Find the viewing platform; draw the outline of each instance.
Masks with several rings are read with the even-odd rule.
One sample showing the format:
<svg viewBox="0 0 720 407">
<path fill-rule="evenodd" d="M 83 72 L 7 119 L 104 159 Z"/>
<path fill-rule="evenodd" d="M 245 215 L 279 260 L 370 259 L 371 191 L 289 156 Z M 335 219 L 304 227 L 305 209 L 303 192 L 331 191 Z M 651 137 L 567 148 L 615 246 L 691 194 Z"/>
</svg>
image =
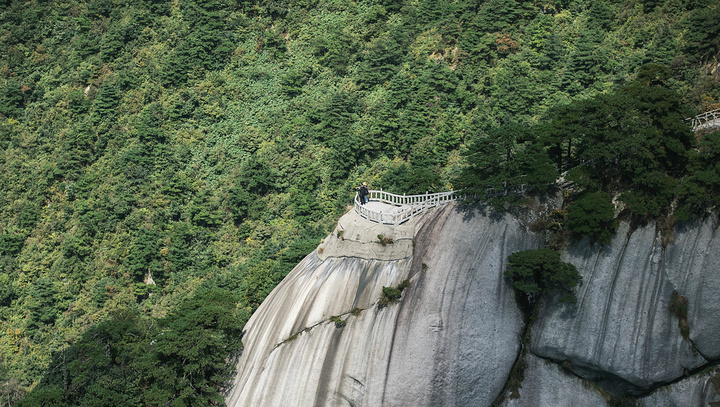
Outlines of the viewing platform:
<svg viewBox="0 0 720 407">
<path fill-rule="evenodd" d="M 688 120 L 694 133 L 700 130 L 709 130 L 720 129 L 720 108 L 700 114 L 695 117 Z"/>
<path fill-rule="evenodd" d="M 357 193 L 354 200 L 354 208 L 357 213 L 364 218 L 371 221 L 388 225 L 398 225 L 411 219 L 416 215 L 427 209 L 448 203 L 458 199 L 454 191 L 435 193 L 428 193 L 416 195 L 401 195 L 393 194 L 380 190 L 369 190 L 369 201 L 363 206 Z"/>
</svg>

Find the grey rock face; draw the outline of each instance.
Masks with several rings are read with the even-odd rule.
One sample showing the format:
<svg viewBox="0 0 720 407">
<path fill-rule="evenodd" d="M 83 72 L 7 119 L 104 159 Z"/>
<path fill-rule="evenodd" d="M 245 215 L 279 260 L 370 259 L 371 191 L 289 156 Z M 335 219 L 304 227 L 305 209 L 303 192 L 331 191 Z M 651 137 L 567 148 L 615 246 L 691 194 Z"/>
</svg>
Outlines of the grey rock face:
<svg viewBox="0 0 720 407">
<path fill-rule="evenodd" d="M 503 407 L 537 407 L 560 406 L 606 407 L 607 403 L 593 387 L 587 381 L 584 385 L 582 380 L 567 372 L 562 371 L 559 366 L 528 353 L 526 360 L 525 378 L 519 391 L 519 397 L 513 399 L 507 394 L 502 404 Z"/>
<path fill-rule="evenodd" d="M 720 374 L 716 368 L 711 371 L 699 374 L 668 386 L 663 387 L 656 390 L 648 396 L 644 397 L 639 400 L 639 406 L 648 407 L 684 407 L 693 406 L 704 407 L 720 402 L 719 388 L 715 387 L 720 383 L 716 375 Z M 711 383 L 715 377 L 716 384 Z"/>
<path fill-rule="evenodd" d="M 368 224 L 351 211 L 341 219 L 336 230 L 286 277 L 262 304 L 245 327 L 244 346 L 236 379 L 226 398 L 227 406 L 490 406 L 503 387 L 518 354 L 524 322 L 511 287 L 503 275 L 509 253 L 542 247 L 542 240 L 509 215 L 493 217 L 448 206 L 425 214 L 398 228 Z M 641 227 L 628 236 L 628 224 L 623 224 L 609 246 L 590 245 L 588 241 L 577 242 L 563 252 L 563 260 L 573 263 L 584 277 L 574 305 L 545 302 L 534 325 L 520 399 L 505 398 L 504 406 L 604 406 L 609 395 L 597 389 L 643 395 L 638 401 L 643 406 L 706 406 L 720 400 L 714 385 L 716 372 L 687 376 L 720 358 L 720 238 L 712 219 L 678 227 L 665 249 L 653 226 Z M 688 340 L 682 337 L 677 315 L 668 310 L 674 290 L 687 299 Z M 380 309 L 376 305 L 384 286 L 396 286 L 406 279 L 411 280 L 399 303 Z M 395 243 L 380 245 L 376 235 L 390 236 Z M 548 361 L 563 362 L 575 375 L 563 371 Z M 346 325 L 339 328 L 329 319 L 339 315 Z"/>
<path fill-rule="evenodd" d="M 384 402 L 393 406 L 479 406 L 491 404 L 504 385 L 510 369 L 519 351 L 519 342 L 523 326 L 522 316 L 516 305 L 512 289 L 503 276 L 507 256 L 514 251 L 536 248 L 541 244 L 538 238 L 526 233 L 513 218 L 508 216 L 500 220 L 494 220 L 476 213 L 469 219 L 468 214 L 454 213 L 448 208 L 428 224 L 416 237 L 416 252 L 413 260 L 412 271 L 415 283 L 400 310 L 395 336 L 395 346 L 389 363 Z"/>
<path fill-rule="evenodd" d="M 688 320 L 691 340 L 698 350 L 704 357 L 714 360 L 720 359 L 720 302 L 717 297 L 720 292 L 720 235 L 712 218 L 707 220 L 679 226 L 674 233 L 674 243 L 668 246 L 664 254 L 663 260 L 668 278 L 677 291 L 688 299 Z"/>
<path fill-rule="evenodd" d="M 588 379 L 595 380 L 612 390 L 641 393 L 658 385 L 671 382 L 707 362 L 681 335 L 677 318 L 668 309 L 672 293 L 676 289 L 693 300 L 692 323 L 717 332 L 720 322 L 717 317 L 720 303 L 709 300 L 708 294 L 687 291 L 719 285 L 711 270 L 719 255 L 708 256 L 698 252 L 720 245 L 716 234 L 704 227 L 677 234 L 676 244 L 663 251 L 653 227 L 638 228 L 627 239 L 628 225 L 623 224 L 610 245 L 606 247 L 590 246 L 587 241 L 573 245 L 566 251 L 564 260 L 573 263 L 583 276 L 583 285 L 578 290 L 578 303 L 574 306 L 549 305 L 542 313 L 533 330 L 532 349 L 537 355 L 559 361 L 568 360 L 572 363 L 574 371 Z M 718 337 L 701 333 L 694 333 L 691 326 L 691 334 L 698 338 L 706 354 L 717 354 L 720 349 L 717 345 Z"/>
<path fill-rule="evenodd" d="M 356 243 L 352 248 L 359 257 L 327 257 L 323 260 L 313 253 L 301 262 L 262 304 L 245 327 L 244 350 L 237 367 L 237 377 L 226 399 L 228 406 L 476 406 L 489 405 L 502 388 L 519 350 L 519 339 L 523 326 L 522 316 L 515 304 L 512 288 L 501 276 L 508 253 L 541 246 L 540 238 L 528 234 L 512 217 L 494 220 L 476 213 L 460 212 L 452 204 L 417 220 L 412 258 L 388 261 L 372 259 L 372 245 L 364 253 Z M 375 304 L 384 286 L 394 286 L 407 278 L 411 282 L 400 303 L 379 309 Z M 337 234 L 327 237 L 325 244 L 332 248 L 331 253 L 341 253 Z M 339 329 L 327 319 L 341 314 L 347 325 Z M 364 309 L 357 317 L 346 314 L 355 307 Z M 394 258 L 384 247 L 382 258 Z M 368 242 L 373 238 L 368 235 L 356 240 Z"/>
</svg>

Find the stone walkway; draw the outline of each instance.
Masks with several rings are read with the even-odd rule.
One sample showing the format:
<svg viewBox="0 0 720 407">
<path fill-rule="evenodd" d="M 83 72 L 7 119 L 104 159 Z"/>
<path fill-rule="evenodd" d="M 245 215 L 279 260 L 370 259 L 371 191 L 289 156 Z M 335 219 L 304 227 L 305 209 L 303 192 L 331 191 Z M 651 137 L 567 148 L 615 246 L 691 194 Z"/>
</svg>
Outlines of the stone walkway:
<svg viewBox="0 0 720 407">
<path fill-rule="evenodd" d="M 390 214 L 398 213 L 405 209 L 408 206 L 402 205 L 404 206 L 397 206 L 376 201 L 370 201 L 363 206 L 373 211 L 375 211 Z"/>
</svg>

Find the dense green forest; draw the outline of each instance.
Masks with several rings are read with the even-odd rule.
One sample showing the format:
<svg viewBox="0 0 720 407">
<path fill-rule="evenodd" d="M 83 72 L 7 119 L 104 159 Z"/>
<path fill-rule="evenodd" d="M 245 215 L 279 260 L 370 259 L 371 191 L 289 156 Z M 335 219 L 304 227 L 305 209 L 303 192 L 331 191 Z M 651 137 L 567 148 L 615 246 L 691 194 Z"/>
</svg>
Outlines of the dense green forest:
<svg viewBox="0 0 720 407">
<path fill-rule="evenodd" d="M 0 405 L 110 406 L 223 404 L 221 393 L 241 344 L 242 325 L 270 291 L 331 229 L 351 202 L 354 184 L 367 180 L 371 188 L 410 193 L 463 188 L 503 209 L 518 195 L 497 194 L 522 187 L 543 193 L 563 171 L 580 189 L 566 211 L 533 227 L 558 229 L 604 241 L 616 223 L 611 198 L 621 200 L 624 214 L 637 221 L 697 218 L 720 203 L 720 133 L 692 134 L 684 118 L 720 107 L 720 4 L 714 0 L 543 0 L 528 2 L 509 0 L 446 1 L 442 0 L 0 0 L 0 303 Z"/>
</svg>

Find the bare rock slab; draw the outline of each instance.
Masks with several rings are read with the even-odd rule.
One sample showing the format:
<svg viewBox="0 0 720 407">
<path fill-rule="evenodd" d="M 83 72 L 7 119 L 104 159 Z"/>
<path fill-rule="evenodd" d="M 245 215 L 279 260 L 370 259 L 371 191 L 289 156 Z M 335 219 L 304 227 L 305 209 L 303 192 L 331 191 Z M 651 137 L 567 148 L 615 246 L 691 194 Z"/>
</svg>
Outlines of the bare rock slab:
<svg viewBox="0 0 720 407">
<path fill-rule="evenodd" d="M 502 275 L 508 253 L 541 246 L 541 239 L 530 234 L 512 217 L 490 218 L 479 212 L 457 210 L 455 204 L 427 212 L 392 233 L 402 241 L 410 230 L 410 257 L 404 255 L 409 248 L 387 244 L 381 255 L 356 245 L 359 240 L 368 248 L 378 231 L 356 219 L 342 219 L 340 223 L 349 235 L 334 233 L 325 240 L 323 254 L 313 253 L 301 262 L 276 288 L 257 310 L 245 327 L 244 351 L 237 366 L 237 376 L 226 398 L 227 406 L 283 406 L 296 405 L 329 406 L 489 406 L 502 389 L 520 348 L 519 337 L 524 326 L 522 314 L 516 306 L 512 289 Z M 407 278 L 411 281 L 400 302 L 380 309 L 375 305 L 383 286 L 395 286 Z M 347 252 L 342 245 L 355 247 L 358 256 L 336 255 Z M 328 318 L 339 315 L 346 324 L 340 328 Z M 359 313 L 349 314 L 354 307 L 362 309 Z"/>
<path fill-rule="evenodd" d="M 671 259 L 671 250 L 663 250 L 654 227 L 641 227 L 628 236 L 628 224 L 623 224 L 611 243 L 607 246 L 590 245 L 586 240 L 570 246 L 564 254 L 564 260 L 573 263 L 583 276 L 583 284 L 577 291 L 578 302 L 575 306 L 550 305 L 541 315 L 533 330 L 532 350 L 537 355 L 559 361 L 569 361 L 576 373 L 602 384 L 610 390 L 638 394 L 681 377 L 688 371 L 704 365 L 708 361 L 692 349 L 692 344 L 682 337 L 676 316 L 668 310 L 673 291 L 677 288 L 676 276 L 691 273 L 711 273 L 709 269 L 691 271 L 689 263 Z"/>
</svg>

